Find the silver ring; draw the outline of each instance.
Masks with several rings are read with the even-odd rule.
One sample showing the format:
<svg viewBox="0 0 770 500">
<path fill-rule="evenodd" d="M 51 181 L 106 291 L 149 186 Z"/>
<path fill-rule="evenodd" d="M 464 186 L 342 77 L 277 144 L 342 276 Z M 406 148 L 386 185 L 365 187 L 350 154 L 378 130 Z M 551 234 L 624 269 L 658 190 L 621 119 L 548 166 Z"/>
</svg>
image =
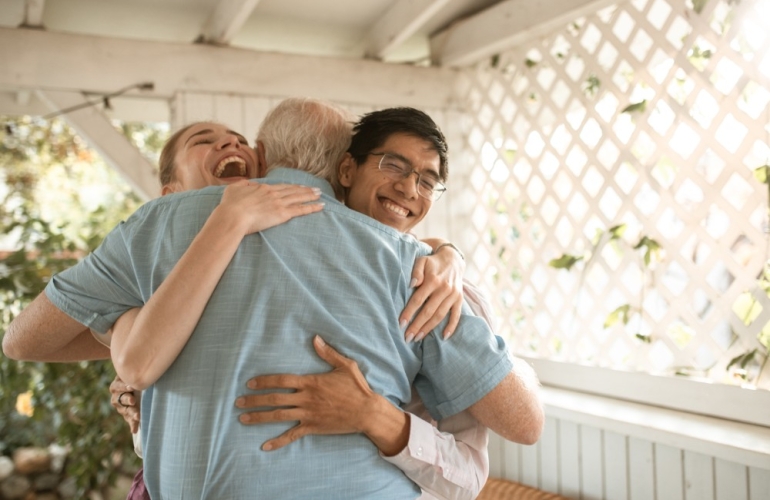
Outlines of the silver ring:
<svg viewBox="0 0 770 500">
<path fill-rule="evenodd" d="M 130 406 L 123 403 L 122 402 L 122 397 L 125 395 L 131 395 L 134 393 L 130 392 L 123 392 L 119 395 L 118 399 L 118 403 L 122 406 L 124 407 L 128 407 Z"/>
</svg>

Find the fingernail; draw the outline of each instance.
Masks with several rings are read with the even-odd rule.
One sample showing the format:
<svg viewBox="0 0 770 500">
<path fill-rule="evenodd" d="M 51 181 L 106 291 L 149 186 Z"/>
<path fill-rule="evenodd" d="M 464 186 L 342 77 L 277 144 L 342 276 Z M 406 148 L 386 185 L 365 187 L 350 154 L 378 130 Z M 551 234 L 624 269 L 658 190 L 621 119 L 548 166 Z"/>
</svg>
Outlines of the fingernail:
<svg viewBox="0 0 770 500">
<path fill-rule="evenodd" d="M 422 341 L 426 335 L 424 332 L 419 332 L 417 336 L 417 341 Z"/>
<path fill-rule="evenodd" d="M 242 423 L 249 423 L 249 418 L 248 414 L 241 414 L 239 417 L 239 421 Z"/>
<path fill-rule="evenodd" d="M 315 338 L 320 346 L 324 346 L 326 345 L 324 340 L 318 335 L 316 335 Z"/>
<path fill-rule="evenodd" d="M 316 187 L 313 187 L 312 190 L 314 194 L 319 195 L 321 194 L 321 189 Z"/>
<path fill-rule="evenodd" d="M 235 403 L 237 407 L 241 407 L 245 405 L 245 399 L 243 398 L 237 398 Z"/>
<path fill-rule="evenodd" d="M 414 338 L 414 334 L 411 333 L 407 335 L 406 339 L 406 343 L 411 343 Z"/>
<path fill-rule="evenodd" d="M 265 451 L 271 451 L 273 448 L 271 444 L 267 443 L 265 443 L 262 448 Z"/>
<path fill-rule="evenodd" d="M 400 329 L 404 329 L 407 326 L 408 322 L 406 319 L 402 319 L 399 321 L 399 325 Z"/>
<path fill-rule="evenodd" d="M 443 337 L 444 339 L 448 339 L 452 334 L 453 332 L 451 330 L 447 330 L 446 332 L 445 330 Z"/>
<path fill-rule="evenodd" d="M 415 287 L 417 283 L 417 279 L 416 278 L 412 278 L 410 284 L 410 288 L 414 288 Z"/>
</svg>

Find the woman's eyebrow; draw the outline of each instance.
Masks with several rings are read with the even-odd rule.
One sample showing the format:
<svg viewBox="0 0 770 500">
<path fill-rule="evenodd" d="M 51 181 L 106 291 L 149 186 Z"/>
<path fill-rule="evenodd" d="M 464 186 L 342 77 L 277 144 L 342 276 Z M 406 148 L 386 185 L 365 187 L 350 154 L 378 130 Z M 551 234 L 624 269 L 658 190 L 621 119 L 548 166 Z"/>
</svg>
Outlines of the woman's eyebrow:
<svg viewBox="0 0 770 500">
<path fill-rule="evenodd" d="M 211 133 L 214 131 L 211 129 L 204 129 L 193 134 L 185 141 L 185 145 L 186 144 L 194 137 L 206 134 Z"/>
</svg>

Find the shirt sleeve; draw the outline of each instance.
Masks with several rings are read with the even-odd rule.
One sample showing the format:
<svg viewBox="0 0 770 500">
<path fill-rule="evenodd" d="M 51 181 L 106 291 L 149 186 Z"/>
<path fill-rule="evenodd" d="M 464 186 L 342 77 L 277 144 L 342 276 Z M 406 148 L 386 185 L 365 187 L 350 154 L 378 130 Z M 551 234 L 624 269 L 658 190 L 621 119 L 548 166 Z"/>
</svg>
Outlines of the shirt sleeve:
<svg viewBox="0 0 770 500">
<path fill-rule="evenodd" d="M 499 384 L 512 371 L 513 363 L 504 340 L 494 335 L 486 321 L 472 314 L 469 307 L 466 303 L 457 330 L 450 339 L 445 340 L 442 334 L 446 319 L 421 342 L 422 356 L 422 367 L 413 382 L 432 417 L 437 420 L 449 417 L 466 409 L 480 400 Z"/>
<path fill-rule="evenodd" d="M 410 424 L 409 444 L 398 454 L 389 458 L 383 455 L 384 459 L 401 469 L 408 477 L 422 488 L 423 492 L 421 499 L 471 500 L 476 498 L 487 479 L 489 471 L 489 462 L 487 449 L 488 439 L 487 429 L 476 421 L 468 412 L 463 412 L 443 420 L 435 428 L 419 396 L 415 395 L 412 401 L 407 407 Z"/>
<path fill-rule="evenodd" d="M 117 319 L 130 308 L 143 306 L 143 302 L 134 273 L 132 262 L 124 237 L 124 222 L 111 231 L 99 247 L 76 265 L 54 276 L 45 289 L 46 297 L 59 309 L 74 319 L 101 334 L 109 330 Z"/>
</svg>

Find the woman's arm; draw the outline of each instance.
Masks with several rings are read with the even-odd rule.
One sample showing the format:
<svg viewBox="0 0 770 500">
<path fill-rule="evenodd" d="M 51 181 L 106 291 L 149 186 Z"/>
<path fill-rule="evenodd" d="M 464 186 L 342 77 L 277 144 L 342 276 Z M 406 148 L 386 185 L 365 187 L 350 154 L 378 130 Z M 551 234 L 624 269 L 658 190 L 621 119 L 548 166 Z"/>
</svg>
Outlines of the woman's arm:
<svg viewBox="0 0 770 500">
<path fill-rule="evenodd" d="M 317 189 L 292 185 L 270 185 L 243 181 L 232 184 L 225 189 L 222 199 L 190 246 L 168 276 L 142 308 L 126 312 L 112 328 L 111 354 L 117 373 L 126 384 L 137 389 L 144 389 L 156 381 L 174 361 L 188 340 L 199 320 L 211 295 L 244 236 L 278 225 L 294 217 L 321 211 L 323 204 L 305 204 L 319 199 L 320 193 Z"/>
</svg>

